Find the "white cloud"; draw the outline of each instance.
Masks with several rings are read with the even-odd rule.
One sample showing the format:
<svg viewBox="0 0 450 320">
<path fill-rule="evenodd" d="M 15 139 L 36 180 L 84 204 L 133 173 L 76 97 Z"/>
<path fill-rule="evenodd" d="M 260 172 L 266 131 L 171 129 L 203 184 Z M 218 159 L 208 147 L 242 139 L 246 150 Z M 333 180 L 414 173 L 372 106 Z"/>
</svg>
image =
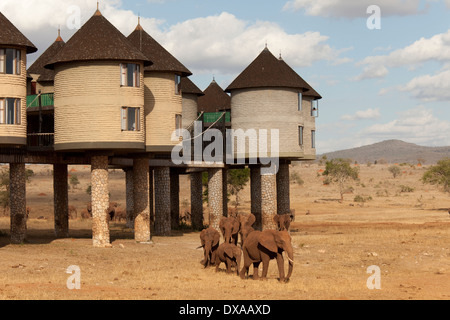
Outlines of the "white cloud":
<svg viewBox="0 0 450 320">
<path fill-rule="evenodd" d="M 361 111 L 357 111 L 354 115 L 345 115 L 340 118 L 343 120 L 349 121 L 360 120 L 370 120 L 377 119 L 381 116 L 380 111 L 377 107 L 377 109 L 373 109 L 369 108 L 369 109 Z"/>
<path fill-rule="evenodd" d="M 357 64 L 359 65 L 366 65 L 373 66 L 375 65 L 389 67 L 396 67 L 407 66 L 412 69 L 417 67 L 426 62 L 431 61 L 446 62 L 450 61 L 450 28 L 447 32 L 435 35 L 430 38 L 422 38 L 416 41 L 412 44 L 404 48 L 393 51 L 389 55 L 371 56 L 367 57 L 362 61 Z"/>
<path fill-rule="evenodd" d="M 362 73 L 353 79 L 354 80 L 358 81 L 368 79 L 384 78 L 389 72 L 387 68 L 385 66 L 381 65 L 372 65 L 365 67 Z"/>
<path fill-rule="evenodd" d="M 387 123 L 381 123 L 370 126 L 363 130 L 357 135 L 367 138 L 371 138 L 377 141 L 392 139 L 406 140 L 418 144 L 434 146 L 450 145 L 450 137 L 448 133 L 450 130 L 450 121 L 442 120 L 437 117 L 433 114 L 432 110 L 428 109 L 423 106 L 418 106 L 418 107 L 399 113 L 397 119 L 391 121 Z"/>
<path fill-rule="evenodd" d="M 334 17 L 354 18 L 363 17 L 368 17 L 367 10 L 368 6 L 376 4 L 380 7 L 382 16 L 402 16 L 418 14 L 424 12 L 428 7 L 428 3 L 425 9 L 421 7 L 421 0 L 410 0 L 406 1 L 402 0 L 378 0 L 375 4 L 373 0 L 293 0 L 287 2 L 284 7 L 284 10 L 305 10 L 306 14 L 313 16 Z"/>
<path fill-rule="evenodd" d="M 450 70 L 446 70 L 434 75 L 426 75 L 414 78 L 410 82 L 404 86 L 400 88 L 400 90 L 409 92 L 416 98 L 425 101 L 450 101 Z"/>
<path fill-rule="evenodd" d="M 347 61 L 339 56 L 341 52 L 327 45 L 328 37 L 316 32 L 308 32 L 301 34 L 290 34 L 283 30 L 278 24 L 265 21 L 250 22 L 242 20 L 229 13 L 224 12 L 219 15 L 188 20 L 171 27 L 161 40 L 165 44 L 167 49 L 177 56 L 182 57 L 184 62 L 201 72 L 215 70 L 225 73 L 242 71 L 263 49 L 266 42 L 273 54 L 277 56 L 281 52 L 284 60 L 293 67 L 304 67 L 312 65 L 316 61 L 325 60 L 331 63 L 341 63 Z"/>
<path fill-rule="evenodd" d="M 347 58 L 341 56 L 346 49 L 340 50 L 333 48 L 328 44 L 328 37 L 318 32 L 307 32 L 300 34 L 289 34 L 278 24 L 266 21 L 246 21 L 226 12 L 217 15 L 187 20 L 163 29 L 161 20 L 141 17 L 141 24 L 147 32 L 151 35 L 184 64 L 195 73 L 218 73 L 233 75 L 243 70 L 263 49 L 266 42 L 273 54 L 277 55 L 281 52 L 286 62 L 293 67 L 301 67 L 310 66 L 315 62 L 324 60 L 334 65 L 349 62 Z M 82 25 L 92 16 L 96 8 L 96 2 L 91 0 L 2 0 L 0 4 L 0 10 L 39 48 L 39 52 L 28 59 L 31 64 L 56 38 L 56 29 L 61 25 L 63 38 L 67 41 L 76 30 L 64 30 L 71 13 L 68 9 L 75 4 L 80 8 Z M 137 24 L 137 16 L 132 11 L 122 9 L 122 0 L 102 0 L 100 4 L 100 9 L 103 15 L 125 35 L 130 34 Z"/>
</svg>

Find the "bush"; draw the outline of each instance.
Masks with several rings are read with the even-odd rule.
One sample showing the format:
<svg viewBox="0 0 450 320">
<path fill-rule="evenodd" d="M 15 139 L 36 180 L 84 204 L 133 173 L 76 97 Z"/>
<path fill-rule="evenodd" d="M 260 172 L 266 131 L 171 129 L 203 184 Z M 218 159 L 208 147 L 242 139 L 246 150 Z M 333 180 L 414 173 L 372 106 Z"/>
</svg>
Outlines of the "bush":
<svg viewBox="0 0 450 320">
<path fill-rule="evenodd" d="M 304 181 L 297 172 L 295 172 L 291 174 L 290 179 L 295 183 L 299 185 L 303 185 L 304 183 Z"/>
<path fill-rule="evenodd" d="M 394 165 L 388 168 L 388 170 L 393 176 L 395 178 L 402 173 L 401 172 L 401 171 L 399 167 Z"/>
<path fill-rule="evenodd" d="M 400 188 L 400 192 L 405 193 L 407 193 L 414 192 L 414 188 L 404 185 L 401 185 Z"/>
</svg>

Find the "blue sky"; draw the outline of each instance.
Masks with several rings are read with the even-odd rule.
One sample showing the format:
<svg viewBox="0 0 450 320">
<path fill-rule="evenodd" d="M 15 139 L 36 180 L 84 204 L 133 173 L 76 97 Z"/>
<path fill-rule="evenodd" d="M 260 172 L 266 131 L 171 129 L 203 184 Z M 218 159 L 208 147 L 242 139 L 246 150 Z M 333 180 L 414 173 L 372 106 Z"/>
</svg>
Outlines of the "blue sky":
<svg viewBox="0 0 450 320">
<path fill-rule="evenodd" d="M 104 0 L 99 2 L 101 11 L 126 36 L 136 27 L 138 13 L 145 29 L 193 72 L 192 80 L 202 89 L 206 88 L 214 76 L 224 89 L 263 49 L 266 42 L 274 55 L 279 55 L 323 96 L 320 105 L 320 116 L 317 120 L 317 148 L 319 153 L 355 147 L 390 139 L 398 139 L 427 146 L 450 146 L 450 0 L 280 0 L 274 1 L 238 0 L 142 0 L 134 1 Z M 30 64 L 55 40 L 57 27 L 61 26 L 63 39 L 67 41 L 76 30 L 67 24 L 73 16 L 73 7 L 79 7 L 81 25 L 94 13 L 96 0 L 1 0 L 0 10 L 39 47 L 39 53 L 29 56 Z M 368 15 L 367 8 L 372 4 L 377 4 L 381 11 L 381 30 L 370 30 L 367 26 Z"/>
</svg>

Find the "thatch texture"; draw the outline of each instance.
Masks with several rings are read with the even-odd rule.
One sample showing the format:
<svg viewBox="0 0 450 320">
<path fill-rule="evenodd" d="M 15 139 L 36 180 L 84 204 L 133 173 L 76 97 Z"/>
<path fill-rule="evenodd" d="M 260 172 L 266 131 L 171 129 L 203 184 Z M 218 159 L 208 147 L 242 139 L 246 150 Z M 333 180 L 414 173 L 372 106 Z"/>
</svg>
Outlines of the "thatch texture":
<svg viewBox="0 0 450 320">
<path fill-rule="evenodd" d="M 15 46 L 25 47 L 28 54 L 33 53 L 37 51 L 37 49 L 34 44 L 23 35 L 0 11 L 0 45 Z"/>
<path fill-rule="evenodd" d="M 231 110 L 231 97 L 219 86 L 214 79 L 208 87 L 204 92 L 204 96 L 198 98 L 198 111 L 209 112 L 216 112 L 224 110 Z"/>
</svg>

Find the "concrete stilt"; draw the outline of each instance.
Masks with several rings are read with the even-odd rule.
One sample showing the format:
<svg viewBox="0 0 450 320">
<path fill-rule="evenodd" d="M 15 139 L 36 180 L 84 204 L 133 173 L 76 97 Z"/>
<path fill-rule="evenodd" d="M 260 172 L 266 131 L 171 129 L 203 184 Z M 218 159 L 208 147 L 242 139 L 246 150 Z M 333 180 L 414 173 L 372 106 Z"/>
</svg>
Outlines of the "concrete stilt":
<svg viewBox="0 0 450 320">
<path fill-rule="evenodd" d="M 290 184 L 289 163 L 281 163 L 277 175 L 277 213 L 283 215 L 281 214 L 286 214 L 290 213 Z"/>
<path fill-rule="evenodd" d="M 133 176 L 133 169 L 131 168 L 126 168 L 124 170 L 126 174 L 126 226 L 129 228 L 133 229 L 134 227 L 134 197 Z"/>
<path fill-rule="evenodd" d="M 57 238 L 69 238 L 69 221 L 68 198 L 68 166 L 65 164 L 53 164 L 53 178 L 54 200 L 54 216 L 55 234 Z"/>
<path fill-rule="evenodd" d="M 138 158 L 133 160 L 133 183 L 134 205 L 134 229 L 135 241 L 140 242 L 147 242 L 151 241 L 150 222 L 150 211 L 149 188 L 149 173 L 148 158 Z"/>
<path fill-rule="evenodd" d="M 251 213 L 255 214 L 256 220 L 253 226 L 256 230 L 262 230 L 261 202 L 261 168 L 258 166 L 250 166 L 251 174 Z"/>
<path fill-rule="evenodd" d="M 179 225 L 180 221 L 179 188 L 179 175 L 175 170 L 171 170 L 170 175 L 170 195 L 171 217 L 171 228 L 177 228 Z"/>
<path fill-rule="evenodd" d="M 190 174 L 191 189 L 191 217 L 192 227 L 196 230 L 202 229 L 203 225 L 203 193 L 202 176 L 202 172 L 196 172 Z"/>
<path fill-rule="evenodd" d="M 155 234 L 159 236 L 170 236 L 171 232 L 171 220 L 170 197 L 170 168 L 166 167 L 163 167 L 154 169 L 155 195 Z"/>
<path fill-rule="evenodd" d="M 262 227 L 263 230 L 270 229 L 276 229 L 276 225 L 273 219 L 277 212 L 277 205 L 276 182 L 276 173 L 265 173 L 261 175 L 261 205 Z"/>
<path fill-rule="evenodd" d="M 27 228 L 26 203 L 26 186 L 25 163 L 10 163 L 10 221 L 11 244 L 22 244 L 26 239 Z"/>
<path fill-rule="evenodd" d="M 110 247 L 109 217 L 107 211 L 109 204 L 108 166 L 108 156 L 101 155 L 91 156 L 91 190 L 92 212 L 92 225 L 93 243 L 94 247 Z"/>
<path fill-rule="evenodd" d="M 223 173 L 222 169 L 218 169 L 214 168 L 208 170 L 208 195 L 209 217 L 209 226 L 219 230 L 219 224 L 220 220 L 223 216 L 224 211 L 223 206 Z"/>
</svg>

